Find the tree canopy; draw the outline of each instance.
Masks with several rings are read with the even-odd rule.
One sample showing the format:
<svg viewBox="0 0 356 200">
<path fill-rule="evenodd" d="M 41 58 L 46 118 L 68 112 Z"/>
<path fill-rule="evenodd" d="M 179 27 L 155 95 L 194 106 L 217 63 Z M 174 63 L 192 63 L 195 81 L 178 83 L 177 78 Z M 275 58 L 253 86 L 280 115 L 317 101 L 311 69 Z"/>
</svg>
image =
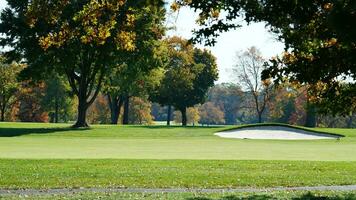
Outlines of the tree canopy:
<svg viewBox="0 0 356 200">
<path fill-rule="evenodd" d="M 163 105 L 171 105 L 173 106 L 182 113 L 182 125 L 184 126 L 187 124 L 186 109 L 200 103 L 204 103 L 208 89 L 214 85 L 214 81 L 217 80 L 218 74 L 216 60 L 214 56 L 208 51 L 195 48 L 185 40 L 178 37 L 172 37 L 167 40 L 169 47 L 169 63 L 160 86 L 151 94 L 151 99 Z"/>
<path fill-rule="evenodd" d="M 215 1 L 205 0 L 178 0 L 171 7 L 178 10 L 180 6 L 189 6 L 199 12 L 198 22 L 201 28 L 195 31 L 195 42 L 204 42 L 208 45 L 214 45 L 217 37 L 220 33 L 241 26 L 241 18 L 249 23 L 264 21 L 272 32 L 276 33 L 278 37 L 285 45 L 286 52 L 282 57 L 271 60 L 269 67 L 263 74 L 263 78 L 274 77 L 277 83 L 283 81 L 287 78 L 304 83 L 319 85 L 314 93 L 318 98 L 316 103 L 320 104 L 325 112 L 340 113 L 346 114 L 351 110 L 355 110 L 356 85 L 349 81 L 345 83 L 339 80 L 356 80 L 355 65 L 356 39 L 356 2 L 349 0 L 344 1 L 332 0 L 303 1 L 287 0 L 257 0 L 229 1 L 219 0 Z"/>
<path fill-rule="evenodd" d="M 118 61 L 118 56 L 124 52 L 133 52 L 136 48 L 135 43 L 137 35 L 136 27 L 142 25 L 150 14 L 154 12 L 161 12 L 163 8 L 163 1 L 135 1 L 115 0 L 101 1 L 79 0 L 75 1 L 47 0 L 37 0 L 33 1 L 21 0 L 8 0 L 9 7 L 4 10 L 1 15 L 0 31 L 4 36 L 1 40 L 1 45 L 12 47 L 8 54 L 13 59 L 25 60 L 28 65 L 22 76 L 26 77 L 44 76 L 53 70 L 67 76 L 73 92 L 78 98 L 78 118 L 75 127 L 83 127 L 88 126 L 86 122 L 86 112 L 88 108 L 94 101 L 100 90 L 104 78 L 109 69 L 117 65 Z M 156 34 L 161 34 L 154 24 L 149 29 L 156 30 Z"/>
</svg>

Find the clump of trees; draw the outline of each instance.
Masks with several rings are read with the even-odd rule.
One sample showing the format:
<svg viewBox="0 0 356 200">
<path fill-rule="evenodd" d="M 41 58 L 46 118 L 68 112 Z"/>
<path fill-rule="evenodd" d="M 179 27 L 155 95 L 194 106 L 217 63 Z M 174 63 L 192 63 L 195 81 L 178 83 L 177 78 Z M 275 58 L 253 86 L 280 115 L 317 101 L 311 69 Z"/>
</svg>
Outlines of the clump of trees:
<svg viewBox="0 0 356 200">
<path fill-rule="evenodd" d="M 73 104 L 75 103 L 71 91 L 70 87 L 68 83 L 65 78 L 57 75 L 58 74 L 52 74 L 51 78 L 47 78 L 44 82 L 45 86 L 44 95 L 41 99 L 41 103 L 44 107 L 44 108 L 48 113 L 50 120 L 50 122 L 57 123 L 60 121 L 63 122 L 67 122 L 72 119 L 72 116 L 74 116 Z"/>
<path fill-rule="evenodd" d="M 1 14 L 0 32 L 5 36 L 1 39 L 1 45 L 12 47 L 7 53 L 10 59 L 26 60 L 27 68 L 23 72 L 23 76 L 31 79 L 42 78 L 53 71 L 61 75 L 66 75 L 73 93 L 78 98 L 77 119 L 73 127 L 87 127 L 86 116 L 88 108 L 95 100 L 101 89 L 104 79 L 111 69 L 115 68 L 124 55 L 136 50 L 136 39 L 140 36 L 141 26 L 151 29 L 152 34 L 162 35 L 158 27 L 163 21 L 163 17 L 155 17 L 160 13 L 164 13 L 164 1 L 106 1 L 102 2 L 82 0 L 78 1 L 22 1 L 8 0 L 8 7 Z"/>
<path fill-rule="evenodd" d="M 182 125 L 186 126 L 188 122 L 187 115 L 187 108 L 192 107 L 197 104 L 204 103 L 208 89 L 213 86 L 218 77 L 216 61 L 215 57 L 207 50 L 201 50 L 196 48 L 186 40 L 178 37 L 173 37 L 168 39 L 167 39 L 169 58 L 165 73 L 160 85 L 157 87 L 151 95 L 151 100 L 168 106 L 168 116 L 170 116 L 170 106 L 173 106 L 176 110 L 181 111 Z M 170 122 L 169 118 L 166 122 Z"/>
<path fill-rule="evenodd" d="M 20 84 L 17 80 L 18 75 L 24 67 L 24 65 L 14 62 L 8 65 L 5 61 L 6 58 L 4 56 L 0 56 L 0 110 L 0 121 L 5 121 L 5 117 L 7 112 L 11 109 L 16 101 L 15 94 L 19 91 L 20 85 Z"/>
<path fill-rule="evenodd" d="M 200 119 L 199 121 L 202 125 L 207 124 L 205 125 L 218 124 L 225 124 L 224 114 L 225 113 L 218 108 L 220 107 L 215 106 L 212 102 L 208 102 L 204 104 L 199 108 L 200 114 Z"/>
</svg>

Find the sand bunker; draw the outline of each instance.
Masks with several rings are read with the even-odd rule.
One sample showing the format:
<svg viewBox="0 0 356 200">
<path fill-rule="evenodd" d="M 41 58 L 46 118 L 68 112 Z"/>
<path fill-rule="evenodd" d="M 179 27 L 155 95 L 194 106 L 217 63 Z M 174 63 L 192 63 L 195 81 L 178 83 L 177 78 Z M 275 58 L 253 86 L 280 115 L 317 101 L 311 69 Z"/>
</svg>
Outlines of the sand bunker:
<svg viewBox="0 0 356 200">
<path fill-rule="evenodd" d="M 257 126 L 255 127 L 249 127 L 232 130 L 221 132 L 215 133 L 215 135 L 225 138 L 251 139 L 266 139 L 287 140 L 304 140 L 327 139 L 335 139 L 341 136 L 327 134 L 317 133 L 288 127 L 280 126 Z"/>
</svg>

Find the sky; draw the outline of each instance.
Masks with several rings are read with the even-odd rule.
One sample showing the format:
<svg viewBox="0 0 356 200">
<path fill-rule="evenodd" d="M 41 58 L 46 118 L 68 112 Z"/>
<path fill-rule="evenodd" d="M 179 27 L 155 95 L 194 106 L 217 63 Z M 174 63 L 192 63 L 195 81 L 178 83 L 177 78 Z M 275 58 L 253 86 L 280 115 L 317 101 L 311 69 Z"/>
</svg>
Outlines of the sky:
<svg viewBox="0 0 356 200">
<path fill-rule="evenodd" d="M 235 61 L 236 63 L 236 53 L 245 50 L 253 45 L 258 48 L 266 59 L 270 58 L 283 52 L 284 45 L 276 40 L 276 37 L 266 29 L 264 23 L 255 23 L 244 27 L 221 34 L 217 39 L 217 44 L 213 47 L 208 47 L 198 46 L 201 48 L 206 48 L 212 51 L 216 58 L 219 70 L 219 78 L 218 83 L 227 82 L 232 82 L 236 81 L 231 72 Z M 168 32 L 168 35 L 176 35 L 188 39 L 192 37 L 192 30 L 196 28 L 195 20 L 198 15 L 188 8 L 182 8 L 179 13 L 175 13 L 166 24 L 170 26 L 174 25 L 175 29 Z M 0 9 L 3 9 L 6 5 L 6 0 L 0 0 Z"/>
<path fill-rule="evenodd" d="M 265 23 L 253 23 L 255 24 L 246 25 L 238 29 L 223 33 L 217 38 L 217 44 L 213 47 L 203 47 L 212 51 L 212 52 L 216 57 L 219 70 L 219 78 L 218 83 L 227 82 L 232 82 L 236 81 L 232 73 L 232 69 L 236 60 L 236 53 L 247 50 L 247 48 L 254 46 L 260 50 L 264 58 L 268 59 L 282 53 L 284 48 L 284 44 L 276 40 L 276 36 L 269 32 L 265 27 Z M 192 10 L 188 8 L 182 8 L 178 14 L 175 14 L 174 20 L 176 29 L 169 32 L 169 35 L 177 35 L 186 38 L 191 38 L 193 35 L 192 30 L 199 27 L 195 23 L 195 19 L 197 19 L 197 14 Z"/>
</svg>

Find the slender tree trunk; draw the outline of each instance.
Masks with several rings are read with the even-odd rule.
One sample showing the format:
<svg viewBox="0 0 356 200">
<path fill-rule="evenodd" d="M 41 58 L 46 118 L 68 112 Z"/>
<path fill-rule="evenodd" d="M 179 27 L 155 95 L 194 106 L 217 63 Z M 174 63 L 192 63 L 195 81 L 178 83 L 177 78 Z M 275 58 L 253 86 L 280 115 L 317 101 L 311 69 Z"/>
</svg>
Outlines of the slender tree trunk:
<svg viewBox="0 0 356 200">
<path fill-rule="evenodd" d="M 59 119 L 59 110 L 58 97 L 55 97 L 55 121 L 54 119 L 55 123 L 58 123 Z"/>
<path fill-rule="evenodd" d="M 352 128 L 353 118 L 353 117 L 351 114 L 348 118 L 347 123 L 347 128 Z"/>
<path fill-rule="evenodd" d="M 127 97 L 129 96 L 125 97 L 124 103 L 124 107 L 123 120 L 123 124 L 125 125 L 129 124 L 129 97 Z"/>
<path fill-rule="evenodd" d="M 262 123 L 262 113 L 258 112 L 258 123 Z"/>
<path fill-rule="evenodd" d="M 117 104 L 117 100 L 119 100 L 115 97 L 113 97 L 109 94 L 107 94 L 108 102 L 111 114 L 111 124 L 117 124 L 118 118 L 118 116 L 117 111 L 118 111 Z"/>
<path fill-rule="evenodd" d="M 185 107 L 181 109 L 180 109 L 182 117 L 182 126 L 187 126 L 187 120 L 186 107 Z"/>
<path fill-rule="evenodd" d="M 111 117 L 111 124 L 118 124 L 119 114 L 119 112 L 118 101 L 115 99 L 112 104 Z"/>
<path fill-rule="evenodd" d="M 1 111 L 1 117 L 0 121 L 4 122 L 5 120 L 5 108 L 6 107 L 2 106 Z"/>
<path fill-rule="evenodd" d="M 167 107 L 167 126 L 170 126 L 171 118 L 171 111 L 172 107 L 173 106 L 169 105 Z"/>
<path fill-rule="evenodd" d="M 6 103 L 6 99 L 4 94 L 2 97 L 2 103 L 0 104 L 1 106 L 1 116 L 0 121 L 4 122 L 5 120 L 5 115 Z"/>
<path fill-rule="evenodd" d="M 123 102 L 122 97 L 111 97 L 109 94 L 108 96 L 109 103 L 111 114 L 111 124 L 118 124 L 119 117 L 121 110 L 121 109 Z"/>
<path fill-rule="evenodd" d="M 316 114 L 315 105 L 314 105 L 308 101 L 307 100 L 306 116 L 306 121 L 305 126 L 308 127 L 315 127 L 316 125 Z"/>
</svg>

